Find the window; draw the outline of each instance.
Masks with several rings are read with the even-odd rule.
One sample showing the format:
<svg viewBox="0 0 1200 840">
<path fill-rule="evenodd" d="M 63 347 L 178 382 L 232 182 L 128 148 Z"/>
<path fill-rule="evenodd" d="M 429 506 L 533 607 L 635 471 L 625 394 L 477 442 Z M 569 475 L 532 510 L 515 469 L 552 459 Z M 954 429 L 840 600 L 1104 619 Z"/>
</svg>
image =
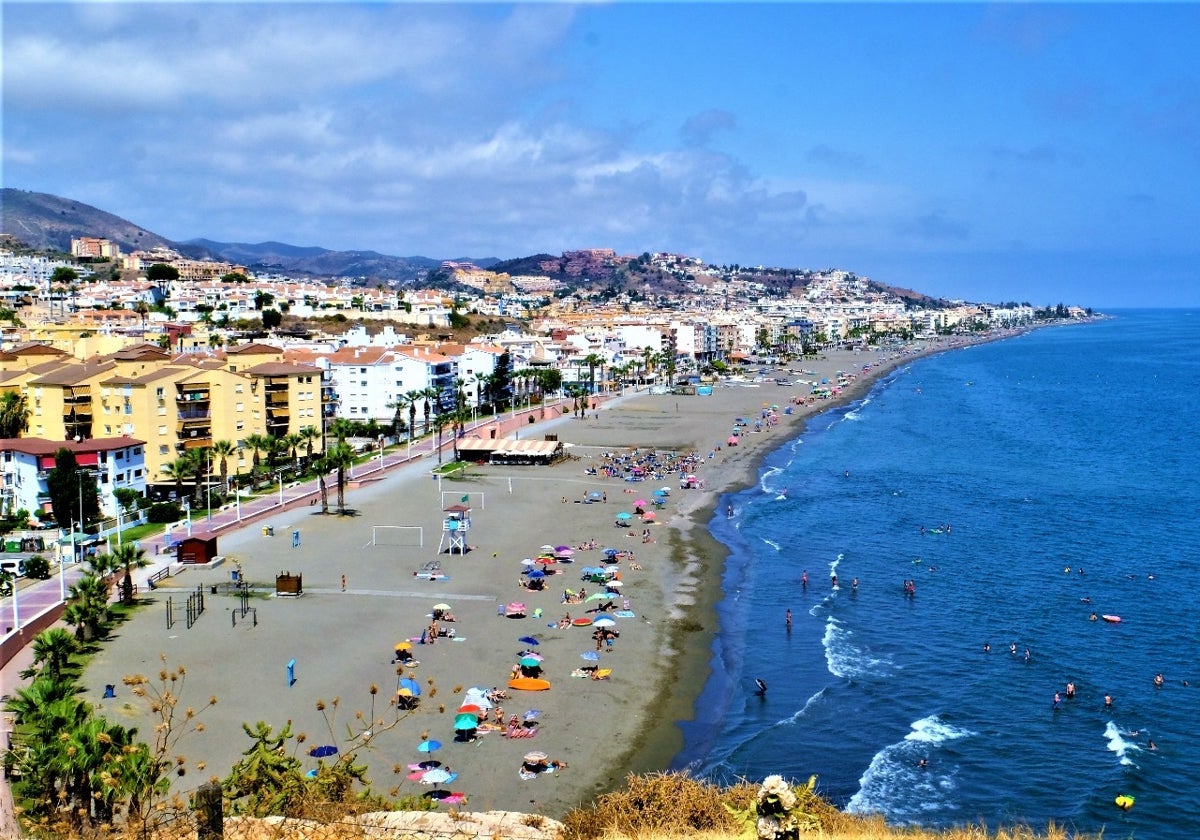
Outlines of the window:
<svg viewBox="0 0 1200 840">
<path fill-rule="evenodd" d="M 239 394 L 243 393 L 243 385 L 240 383 L 236 383 L 234 389 L 235 394 Z"/>
<path fill-rule="evenodd" d="M 366 367 L 362 367 L 361 369 L 360 367 L 360 374 L 365 374 L 367 373 L 367 369 Z"/>
<path fill-rule="evenodd" d="M 166 416 L 166 406 L 159 406 L 156 413 L 160 416 Z"/>
<path fill-rule="evenodd" d="M 138 468 L 139 469 L 135 469 L 133 474 L 135 478 L 139 478 L 141 477 L 143 473 L 142 469 Z"/>
<path fill-rule="evenodd" d="M 136 455 L 141 455 L 142 453 L 142 448 L 137 446 L 134 450 L 133 454 Z"/>
<path fill-rule="evenodd" d="M 115 454 L 115 460 L 124 460 L 125 456 L 124 450 L 118 450 Z"/>
<path fill-rule="evenodd" d="M 242 412 L 244 409 L 244 404 L 241 402 L 237 402 L 235 405 L 235 412 Z"/>
<path fill-rule="evenodd" d="M 159 455 L 167 455 L 169 452 L 169 447 L 166 445 L 159 445 Z"/>
<path fill-rule="evenodd" d="M 128 415 L 132 415 L 132 405 L 127 401 L 124 406 L 124 414 Z"/>
<path fill-rule="evenodd" d="M 167 434 L 167 425 L 160 425 L 158 428 L 158 435 L 162 436 Z"/>
<path fill-rule="evenodd" d="M 238 420 L 236 424 L 236 431 L 240 432 L 244 430 L 245 424 L 243 420 Z"/>
</svg>

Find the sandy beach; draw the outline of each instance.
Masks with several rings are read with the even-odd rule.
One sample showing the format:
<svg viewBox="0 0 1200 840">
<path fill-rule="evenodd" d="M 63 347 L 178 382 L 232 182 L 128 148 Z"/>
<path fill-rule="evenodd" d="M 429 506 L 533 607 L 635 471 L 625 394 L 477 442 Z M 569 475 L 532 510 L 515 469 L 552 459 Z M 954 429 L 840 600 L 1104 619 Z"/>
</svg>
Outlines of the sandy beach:
<svg viewBox="0 0 1200 840">
<path fill-rule="evenodd" d="M 718 385 L 711 396 L 652 395 L 641 391 L 610 399 L 585 419 L 566 417 L 538 422 L 520 431 L 523 438 L 555 434 L 570 444 L 568 459 L 551 467 L 473 467 L 459 480 L 432 479 L 428 457 L 348 491 L 354 517 L 320 516 L 317 507 L 298 507 L 219 538 L 224 566 L 184 571 L 145 597 L 150 603 L 107 641 L 82 677 L 90 699 L 113 719 L 149 730 L 142 704 L 120 683 L 127 674 L 157 675 L 162 661 L 188 669 L 182 702 L 199 708 L 213 695 L 219 702 L 202 713 L 205 731 L 184 737 L 178 748 L 190 770 L 176 785 L 185 791 L 214 776 L 223 777 L 251 742 L 241 727 L 261 720 L 278 729 L 288 722 L 306 738 L 298 753 L 311 768 L 308 747 L 329 744 L 345 750 L 362 727 L 354 717 L 360 710 L 377 731 L 362 754 L 375 790 L 386 795 L 419 795 L 429 788 L 410 778 L 410 766 L 430 757 L 416 748 L 429 737 L 443 744 L 432 756 L 459 776 L 446 787 L 467 794 L 466 810 L 526 810 L 556 817 L 618 783 L 627 773 L 664 768 L 682 743 L 675 721 L 688 717 L 707 672 L 724 551 L 706 532 L 718 493 L 754 480 L 762 456 L 798 435 L 804 417 L 861 395 L 879 375 L 941 345 L 902 352 L 840 352 L 794 364 L 812 373 L 774 374 L 794 380 L 833 379 L 839 370 L 856 376 L 834 399 L 807 401 L 809 386 L 780 387 L 772 381 Z M 540 656 L 550 691 L 508 691 L 502 714 L 536 721 L 534 737 L 509 738 L 503 731 L 482 731 L 472 741 L 455 741 L 455 713 L 469 687 L 504 687 L 520 652 L 533 648 Z M 633 614 L 615 619 L 620 636 L 591 662 L 582 655 L 596 650 L 592 627 L 555 626 L 567 611 L 576 619 L 604 601 L 563 604 L 564 589 L 597 591 L 599 585 L 581 581 L 582 567 L 604 565 L 603 547 L 636 554 L 619 562 L 622 584 L 613 606 Z M 698 489 L 680 489 L 679 470 L 638 483 L 604 475 L 605 453 L 632 454 L 696 454 Z M 542 545 L 578 546 L 594 540 L 598 548 L 575 551 L 573 561 L 548 567 L 543 592 L 522 589 L 524 560 L 536 558 Z M 418 709 L 399 713 L 391 703 L 399 680 L 392 650 L 402 640 L 412 640 L 417 666 L 402 670 L 423 688 Z M 438 553 L 445 509 L 466 497 L 471 510 L 466 555 Z M 656 520 L 616 527 L 616 516 L 661 487 L 670 489 Z M 420 644 L 435 604 L 450 605 L 454 637 Z M 519 773 L 523 756 L 533 749 L 568 765 L 527 779 Z M 255 592 L 246 617 L 229 586 L 231 570 L 238 567 Z M 273 597 L 276 574 L 303 574 L 303 597 Z M 203 593 L 207 608 L 188 630 L 183 606 L 191 593 Z M 726 444 L 736 416 L 751 422 L 736 448 Z M 497 610 L 513 600 L 526 603 L 525 618 L 503 617 Z M 446 577 L 430 580 L 414 574 L 435 559 Z M 604 681 L 574 675 L 585 665 L 612 671 Z M 752 430 L 770 405 L 778 405 L 777 424 Z M 415 530 L 373 532 L 376 525 L 421 526 L 423 547 Z M 109 683 L 118 685 L 115 699 L 101 696 Z M 167 628 L 167 599 L 171 599 L 175 624 Z M 331 723 L 316 708 L 324 700 Z"/>
</svg>

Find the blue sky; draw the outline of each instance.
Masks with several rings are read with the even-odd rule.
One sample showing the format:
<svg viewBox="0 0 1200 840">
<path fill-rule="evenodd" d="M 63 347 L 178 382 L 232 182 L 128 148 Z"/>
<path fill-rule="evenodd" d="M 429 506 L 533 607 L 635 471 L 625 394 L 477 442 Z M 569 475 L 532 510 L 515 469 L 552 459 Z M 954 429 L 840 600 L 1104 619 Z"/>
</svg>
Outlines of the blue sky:
<svg viewBox="0 0 1200 840">
<path fill-rule="evenodd" d="M 3 185 L 63 195 L 108 210 L 169 238 L 287 243 L 441 258 L 522 256 L 585 247 L 687 253 L 715 263 L 849 269 L 878 280 L 952 298 L 1097 306 L 1200 305 L 1200 6 L 1189 4 L 586 4 L 64 4 L 3 3 Z"/>
</svg>

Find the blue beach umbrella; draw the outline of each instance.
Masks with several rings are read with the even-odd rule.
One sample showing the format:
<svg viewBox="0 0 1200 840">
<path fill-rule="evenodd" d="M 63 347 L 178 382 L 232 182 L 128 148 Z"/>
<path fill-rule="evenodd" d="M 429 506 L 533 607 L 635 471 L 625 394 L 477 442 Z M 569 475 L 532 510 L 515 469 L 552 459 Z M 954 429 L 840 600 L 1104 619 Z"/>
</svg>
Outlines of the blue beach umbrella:
<svg viewBox="0 0 1200 840">
<path fill-rule="evenodd" d="M 434 740 L 427 740 L 420 743 L 416 749 L 420 752 L 431 753 L 441 748 L 442 744 L 438 741 Z"/>
<path fill-rule="evenodd" d="M 328 757 L 338 753 L 338 747 L 334 745 L 322 745 L 320 746 L 315 746 L 309 750 L 309 755 L 318 758 Z"/>
<path fill-rule="evenodd" d="M 478 727 L 479 721 L 472 715 L 465 715 L 455 720 L 454 727 L 454 731 L 467 731 L 474 730 Z"/>
<path fill-rule="evenodd" d="M 531 636 L 523 636 L 518 639 L 519 642 L 529 645 L 537 646 L 541 643 L 535 638 Z"/>
<path fill-rule="evenodd" d="M 616 515 L 616 519 L 623 520 L 628 520 L 632 518 L 632 514 L 625 512 L 621 512 Z"/>
<path fill-rule="evenodd" d="M 406 688 L 410 690 L 414 696 L 421 696 L 421 689 L 418 682 L 408 677 L 404 677 L 399 680 L 399 688 Z"/>
<path fill-rule="evenodd" d="M 592 651 L 588 651 L 581 654 L 581 658 L 588 661 L 597 661 L 601 658 L 599 653 Z"/>
</svg>

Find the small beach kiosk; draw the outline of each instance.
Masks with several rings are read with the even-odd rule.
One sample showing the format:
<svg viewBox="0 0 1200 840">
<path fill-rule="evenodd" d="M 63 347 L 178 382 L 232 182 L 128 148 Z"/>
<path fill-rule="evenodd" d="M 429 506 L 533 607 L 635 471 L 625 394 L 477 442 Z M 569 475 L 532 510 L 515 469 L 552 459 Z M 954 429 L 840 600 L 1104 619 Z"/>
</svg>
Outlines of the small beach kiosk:
<svg viewBox="0 0 1200 840">
<path fill-rule="evenodd" d="M 562 458 L 565 451 L 564 444 L 557 440 L 524 440 L 502 439 L 462 438 L 456 444 L 460 459 L 467 461 L 503 465 L 549 465 Z"/>
</svg>

